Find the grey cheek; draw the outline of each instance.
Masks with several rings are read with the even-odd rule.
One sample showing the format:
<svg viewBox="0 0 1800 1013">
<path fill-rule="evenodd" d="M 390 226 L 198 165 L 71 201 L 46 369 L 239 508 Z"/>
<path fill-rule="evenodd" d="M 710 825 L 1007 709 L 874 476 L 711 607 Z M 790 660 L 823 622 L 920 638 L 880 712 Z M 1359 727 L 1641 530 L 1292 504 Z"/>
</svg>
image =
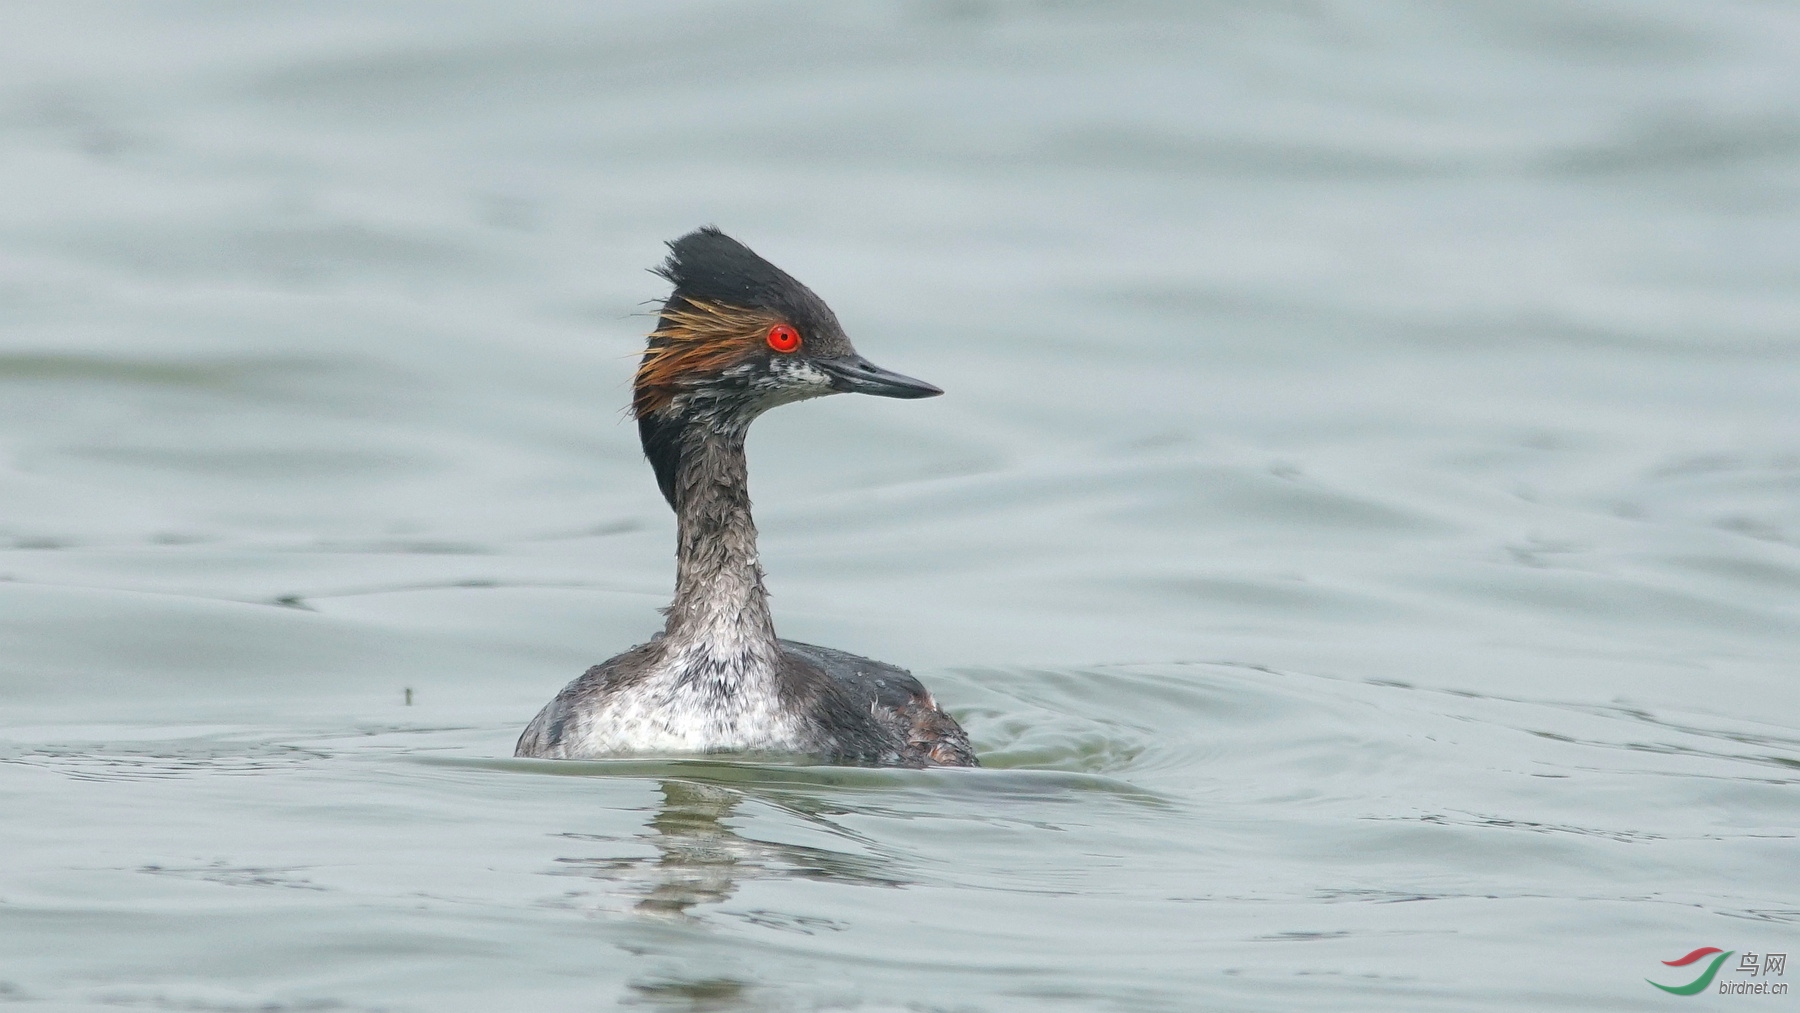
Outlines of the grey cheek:
<svg viewBox="0 0 1800 1013">
<path fill-rule="evenodd" d="M 827 374 L 805 361 L 777 360 L 770 364 L 769 371 L 752 383 L 753 389 L 771 405 L 800 400 L 832 393 L 831 380 Z"/>
<path fill-rule="evenodd" d="M 796 388 L 816 390 L 820 392 L 829 391 L 831 384 L 830 377 L 809 362 L 792 362 L 779 371 L 783 378 L 785 385 Z"/>
</svg>

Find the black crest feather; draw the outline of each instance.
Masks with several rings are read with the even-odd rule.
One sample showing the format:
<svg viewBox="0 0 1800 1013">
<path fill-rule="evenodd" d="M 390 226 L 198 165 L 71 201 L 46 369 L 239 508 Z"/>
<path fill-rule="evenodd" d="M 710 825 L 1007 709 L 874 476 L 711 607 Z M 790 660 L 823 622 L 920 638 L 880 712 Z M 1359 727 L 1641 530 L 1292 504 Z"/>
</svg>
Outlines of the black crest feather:
<svg viewBox="0 0 1800 1013">
<path fill-rule="evenodd" d="M 802 283 L 717 228 L 708 225 L 668 243 L 670 254 L 655 271 L 675 286 L 669 300 L 692 299 L 774 311 L 802 330 L 841 333 L 834 314 L 823 300 Z"/>
</svg>

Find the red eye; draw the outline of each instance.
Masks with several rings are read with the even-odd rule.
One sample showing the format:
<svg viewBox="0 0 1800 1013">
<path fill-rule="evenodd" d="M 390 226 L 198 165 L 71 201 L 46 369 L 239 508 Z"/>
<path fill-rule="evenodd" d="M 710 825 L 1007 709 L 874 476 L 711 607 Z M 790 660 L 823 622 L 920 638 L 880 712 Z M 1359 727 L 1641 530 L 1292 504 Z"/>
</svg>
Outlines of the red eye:
<svg viewBox="0 0 1800 1013">
<path fill-rule="evenodd" d="M 783 353 L 792 353 L 800 347 L 801 339 L 797 331 L 791 326 L 784 324 L 775 324 L 769 330 L 767 336 L 767 343 L 771 349 Z"/>
</svg>

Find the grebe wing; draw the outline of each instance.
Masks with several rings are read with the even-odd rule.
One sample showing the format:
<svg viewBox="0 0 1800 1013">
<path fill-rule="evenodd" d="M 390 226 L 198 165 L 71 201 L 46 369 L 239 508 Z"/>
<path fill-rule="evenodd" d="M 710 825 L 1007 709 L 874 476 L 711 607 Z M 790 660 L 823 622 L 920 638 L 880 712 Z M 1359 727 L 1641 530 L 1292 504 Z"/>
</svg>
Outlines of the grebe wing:
<svg viewBox="0 0 1800 1013">
<path fill-rule="evenodd" d="M 779 643 L 783 653 L 797 656 L 826 673 L 859 703 L 897 709 L 920 703 L 935 706 L 927 690 L 911 673 L 899 667 L 836 649 L 781 639 Z"/>
<path fill-rule="evenodd" d="M 896 666 L 832 648 L 784 640 L 779 642 L 782 652 L 826 673 L 858 707 L 868 707 L 871 713 L 906 741 L 909 753 L 919 762 L 947 766 L 979 766 L 966 733 L 952 717 L 940 710 L 932 696 L 913 675 Z"/>
</svg>

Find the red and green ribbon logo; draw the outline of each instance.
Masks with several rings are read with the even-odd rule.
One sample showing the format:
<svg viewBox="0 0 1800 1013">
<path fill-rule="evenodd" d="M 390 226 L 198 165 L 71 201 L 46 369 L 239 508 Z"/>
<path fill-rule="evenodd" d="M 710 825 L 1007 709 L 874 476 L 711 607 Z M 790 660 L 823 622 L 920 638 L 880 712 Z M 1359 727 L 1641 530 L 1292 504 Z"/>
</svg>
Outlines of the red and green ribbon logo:
<svg viewBox="0 0 1800 1013">
<path fill-rule="evenodd" d="M 1716 947 L 1701 947 L 1675 960 L 1663 961 L 1666 966 L 1683 967 L 1693 964 L 1709 956 L 1717 955 L 1695 980 L 1685 985 L 1675 986 L 1665 985 L 1646 979 L 1650 984 L 1668 993 L 1679 995 L 1694 995 L 1704 990 L 1710 985 L 1722 965 L 1735 951 L 1722 951 Z"/>
</svg>

